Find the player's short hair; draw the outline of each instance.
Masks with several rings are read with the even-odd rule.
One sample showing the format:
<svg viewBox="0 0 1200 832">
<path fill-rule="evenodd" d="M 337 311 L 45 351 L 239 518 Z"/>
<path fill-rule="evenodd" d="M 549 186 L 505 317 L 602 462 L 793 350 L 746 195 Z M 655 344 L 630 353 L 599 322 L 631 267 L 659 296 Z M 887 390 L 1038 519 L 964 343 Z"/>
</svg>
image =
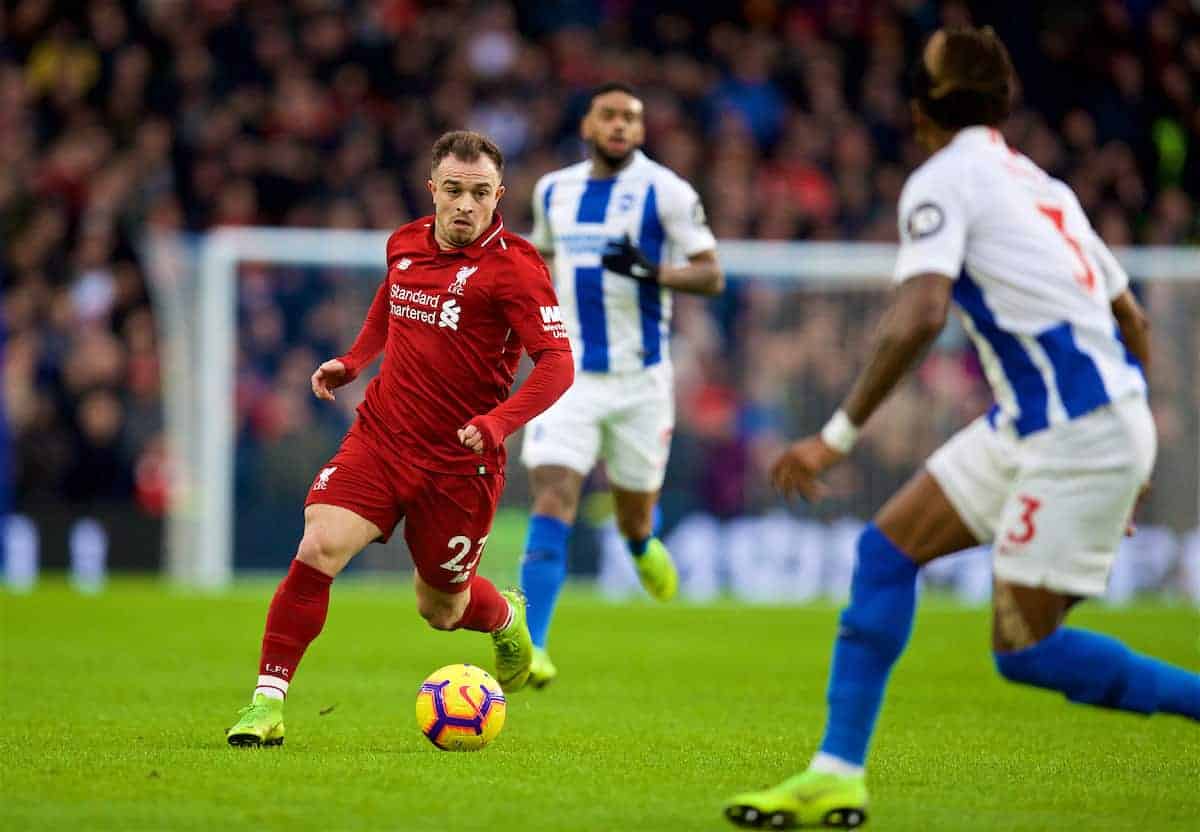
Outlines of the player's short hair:
<svg viewBox="0 0 1200 832">
<path fill-rule="evenodd" d="M 474 162 L 482 155 L 488 157 L 494 164 L 499 174 L 503 176 L 504 162 L 503 155 L 497 144 L 485 135 L 475 131 L 460 130 L 447 132 L 437 139 L 432 148 L 431 172 L 436 170 L 442 161 L 449 155 L 466 162 Z"/>
<path fill-rule="evenodd" d="M 943 128 L 958 129 L 974 125 L 996 126 L 1010 113 L 1014 74 L 1011 58 L 1006 48 L 991 28 L 952 27 L 941 30 L 945 37 L 941 63 L 934 76 L 926 65 L 923 49 L 914 65 L 911 81 L 913 97 L 919 101 L 925 113 Z"/>
<path fill-rule="evenodd" d="M 596 98 L 612 92 L 621 92 L 640 100 L 640 97 L 631 86 L 622 82 L 615 81 L 611 81 L 602 84 L 593 89 L 590 93 L 588 98 L 587 111 L 591 110 Z"/>
</svg>

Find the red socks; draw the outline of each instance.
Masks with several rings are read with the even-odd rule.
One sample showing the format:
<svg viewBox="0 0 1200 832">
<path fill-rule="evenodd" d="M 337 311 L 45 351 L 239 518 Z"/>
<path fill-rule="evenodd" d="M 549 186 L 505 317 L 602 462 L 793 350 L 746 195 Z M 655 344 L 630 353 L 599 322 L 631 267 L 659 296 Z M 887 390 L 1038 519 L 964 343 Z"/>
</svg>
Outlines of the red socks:
<svg viewBox="0 0 1200 832">
<path fill-rule="evenodd" d="M 488 633 L 495 632 L 508 624 L 510 613 L 508 602 L 488 579 L 476 574 L 470 584 L 470 600 L 457 626 L 459 628 Z"/>
<path fill-rule="evenodd" d="M 285 697 L 291 680 L 306 649 L 322 630 L 327 616 L 330 588 L 333 578 L 298 560 L 293 560 L 288 573 L 276 590 L 269 609 L 263 641 L 257 686 L 254 692 L 281 699 Z M 507 625 L 510 618 L 509 603 L 488 579 L 475 574 L 470 585 L 471 597 L 457 627 L 491 634 Z"/>
<path fill-rule="evenodd" d="M 284 698 L 293 675 L 307 647 L 321 632 L 326 619 L 332 577 L 298 560 L 293 560 L 288 573 L 279 585 L 270 605 L 263 639 L 258 682 L 255 692 L 278 698 Z"/>
</svg>

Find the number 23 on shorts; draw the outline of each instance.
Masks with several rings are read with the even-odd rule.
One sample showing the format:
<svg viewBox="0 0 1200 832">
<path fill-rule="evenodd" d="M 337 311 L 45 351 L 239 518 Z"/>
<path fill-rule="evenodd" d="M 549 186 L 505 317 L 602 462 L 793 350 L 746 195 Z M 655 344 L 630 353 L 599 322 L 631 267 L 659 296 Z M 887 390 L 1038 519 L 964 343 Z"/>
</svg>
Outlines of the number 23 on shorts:
<svg viewBox="0 0 1200 832">
<path fill-rule="evenodd" d="M 456 553 L 452 558 L 440 564 L 441 568 L 458 574 L 450 579 L 450 583 L 461 583 L 469 580 L 482 554 L 488 535 L 484 536 L 477 541 L 473 558 L 467 563 L 461 563 L 471 550 L 472 546 L 471 539 L 464 535 L 458 535 L 451 538 L 447 543 L 447 547 Z"/>
</svg>

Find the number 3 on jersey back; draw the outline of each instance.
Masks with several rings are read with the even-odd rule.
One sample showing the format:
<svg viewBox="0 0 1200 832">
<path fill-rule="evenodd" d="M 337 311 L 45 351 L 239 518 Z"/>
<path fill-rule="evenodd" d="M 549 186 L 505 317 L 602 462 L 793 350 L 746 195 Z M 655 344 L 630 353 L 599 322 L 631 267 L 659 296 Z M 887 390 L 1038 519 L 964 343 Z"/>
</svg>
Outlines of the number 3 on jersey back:
<svg viewBox="0 0 1200 832">
<path fill-rule="evenodd" d="M 1087 260 L 1077 239 L 1068 233 L 1065 227 L 1064 214 L 1062 207 L 1042 203 L 1037 205 L 1038 211 L 1050 220 L 1075 255 L 1083 269 L 1082 273 L 1077 271 L 1074 276 L 1078 284 L 1090 294 L 1094 289 L 1096 281 L 1094 272 Z"/>
</svg>

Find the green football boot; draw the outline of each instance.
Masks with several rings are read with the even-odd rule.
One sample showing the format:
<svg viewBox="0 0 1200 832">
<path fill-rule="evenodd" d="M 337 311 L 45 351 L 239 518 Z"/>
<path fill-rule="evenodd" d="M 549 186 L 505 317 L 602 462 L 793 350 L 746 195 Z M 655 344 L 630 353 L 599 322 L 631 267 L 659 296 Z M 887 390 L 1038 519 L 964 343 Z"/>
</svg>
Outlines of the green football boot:
<svg viewBox="0 0 1200 832">
<path fill-rule="evenodd" d="M 239 710 L 240 717 L 237 723 L 225 732 L 229 746 L 246 747 L 278 746 L 284 744 L 283 700 L 270 697 L 263 694 L 255 694 L 251 704 Z"/>
<path fill-rule="evenodd" d="M 675 597 L 678 587 L 678 575 L 670 554 L 663 543 L 655 537 L 648 542 L 645 552 L 639 556 L 634 556 L 634 562 L 641 584 L 650 596 L 659 601 L 669 601 Z"/>
<path fill-rule="evenodd" d="M 849 829 L 860 827 L 867 819 L 867 794 L 864 775 L 842 775 L 808 770 L 790 778 L 774 788 L 740 794 L 728 801 L 724 810 L 725 817 L 736 825 L 747 828 L 780 829 L 810 828 Z"/>
<path fill-rule="evenodd" d="M 533 646 L 533 660 L 530 668 L 529 683 L 534 687 L 539 689 L 544 687 L 554 680 L 558 674 L 557 669 L 544 648 Z"/>
<path fill-rule="evenodd" d="M 526 601 L 523 593 L 516 589 L 508 589 L 500 592 L 511 604 L 512 618 L 508 625 L 502 629 L 492 633 L 494 647 L 496 671 L 495 676 L 505 694 L 521 689 L 529 679 L 534 650 L 526 621 Z"/>
</svg>

